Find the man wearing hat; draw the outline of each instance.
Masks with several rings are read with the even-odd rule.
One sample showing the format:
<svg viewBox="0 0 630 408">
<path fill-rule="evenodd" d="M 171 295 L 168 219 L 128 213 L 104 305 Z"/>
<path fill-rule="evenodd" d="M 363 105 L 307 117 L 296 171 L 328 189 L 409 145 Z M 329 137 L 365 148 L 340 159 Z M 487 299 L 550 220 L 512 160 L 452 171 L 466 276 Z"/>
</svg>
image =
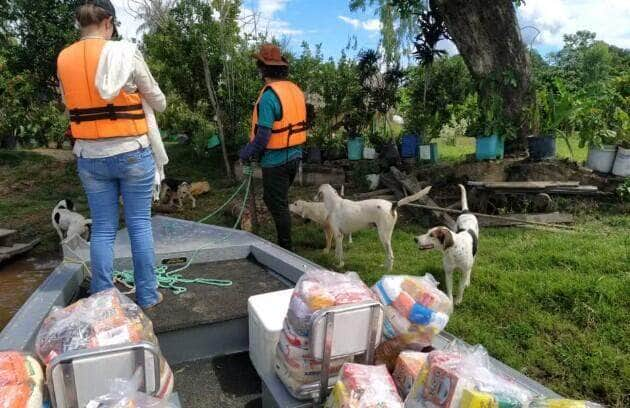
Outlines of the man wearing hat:
<svg viewBox="0 0 630 408">
<path fill-rule="evenodd" d="M 291 216 L 289 211 L 288 192 L 295 178 L 302 155 L 302 146 L 307 140 L 307 110 L 304 94 L 296 84 L 288 80 L 289 64 L 279 48 L 272 44 L 265 44 L 260 47 L 260 52 L 254 55 L 262 78 L 265 84 L 260 93 L 253 112 L 250 142 L 238 153 L 242 162 L 259 161 L 263 175 L 264 201 L 274 219 L 277 233 L 277 244 L 286 249 L 292 250 L 291 231 Z"/>
</svg>

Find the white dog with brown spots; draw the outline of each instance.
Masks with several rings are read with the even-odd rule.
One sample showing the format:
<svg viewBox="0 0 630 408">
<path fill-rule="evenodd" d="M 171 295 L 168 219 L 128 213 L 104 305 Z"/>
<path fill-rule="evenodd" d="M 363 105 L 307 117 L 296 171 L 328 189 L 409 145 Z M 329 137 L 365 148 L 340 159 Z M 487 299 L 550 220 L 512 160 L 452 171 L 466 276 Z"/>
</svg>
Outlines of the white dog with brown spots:
<svg viewBox="0 0 630 408">
<path fill-rule="evenodd" d="M 391 273 L 394 260 L 394 255 L 391 243 L 392 234 L 398 217 L 397 208 L 419 199 L 429 193 L 430 186 L 415 194 L 404 198 L 395 203 L 381 199 L 371 199 L 360 201 L 352 201 L 341 197 L 331 185 L 325 184 L 320 186 L 315 200 L 323 200 L 326 211 L 326 228 L 330 228 L 334 236 L 339 269 L 344 266 L 343 251 L 343 235 L 374 227 L 377 228 L 379 238 L 386 252 L 386 270 Z"/>
<path fill-rule="evenodd" d="M 445 273 L 448 296 L 453 302 L 453 272 L 458 269 L 462 274 L 459 284 L 457 295 L 455 299 L 455 304 L 460 304 L 463 299 L 464 289 L 470 285 L 471 274 L 478 247 L 479 229 L 477 218 L 469 212 L 465 187 L 460 184 L 462 213 L 457 219 L 457 232 L 443 226 L 432 228 L 425 234 L 414 238 L 420 250 L 428 250 L 437 249 L 443 252 L 443 265 Z"/>
</svg>

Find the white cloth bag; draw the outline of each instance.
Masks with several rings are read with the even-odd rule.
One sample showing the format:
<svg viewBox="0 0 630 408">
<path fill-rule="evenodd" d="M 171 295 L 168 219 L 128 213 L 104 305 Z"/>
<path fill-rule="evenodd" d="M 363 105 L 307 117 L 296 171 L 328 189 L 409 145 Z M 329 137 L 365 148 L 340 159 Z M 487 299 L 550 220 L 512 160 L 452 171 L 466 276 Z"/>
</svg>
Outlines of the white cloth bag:
<svg viewBox="0 0 630 408">
<path fill-rule="evenodd" d="M 117 97 L 122 90 L 133 92 L 135 88 L 130 80 L 133 74 L 137 49 L 136 45 L 125 41 L 107 41 L 102 51 L 96 73 L 95 84 L 100 96 L 105 100 L 110 101 Z M 148 137 L 156 166 L 154 186 L 154 200 L 158 202 L 160 193 L 160 186 L 165 177 L 164 167 L 169 161 L 161 136 L 154 112 L 151 106 L 143 100 L 142 104 L 148 126 Z"/>
</svg>

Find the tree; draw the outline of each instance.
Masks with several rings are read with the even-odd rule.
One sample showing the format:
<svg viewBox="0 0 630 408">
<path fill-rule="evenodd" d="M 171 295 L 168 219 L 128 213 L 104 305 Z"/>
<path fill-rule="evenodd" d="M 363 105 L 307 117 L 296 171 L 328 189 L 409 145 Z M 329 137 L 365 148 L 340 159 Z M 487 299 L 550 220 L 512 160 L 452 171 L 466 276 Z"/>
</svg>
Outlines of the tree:
<svg viewBox="0 0 630 408">
<path fill-rule="evenodd" d="M 524 153 L 526 149 L 526 138 L 530 132 L 529 125 L 525 116 L 533 101 L 530 65 L 527 51 L 521 37 L 516 16 L 515 5 L 519 5 L 521 1 L 501 0 L 489 1 L 481 0 L 429 0 L 431 10 L 442 15 L 449 33 L 477 84 L 479 96 L 479 103 L 486 121 L 490 122 L 509 139 L 505 149 L 515 154 Z M 421 8 L 424 3 L 420 0 L 392 0 L 392 4 L 403 14 Z M 375 4 L 379 0 L 351 0 L 350 7 L 368 4 Z"/>
<path fill-rule="evenodd" d="M 436 58 L 448 54 L 445 50 L 436 48 L 439 40 L 451 39 L 446 30 L 446 27 L 439 13 L 435 13 L 429 10 L 425 10 L 419 14 L 418 19 L 421 30 L 417 36 L 414 44 L 415 48 L 414 56 L 425 69 L 425 77 L 423 97 L 423 105 L 426 105 L 426 99 L 427 89 L 429 85 L 431 67 Z"/>
</svg>

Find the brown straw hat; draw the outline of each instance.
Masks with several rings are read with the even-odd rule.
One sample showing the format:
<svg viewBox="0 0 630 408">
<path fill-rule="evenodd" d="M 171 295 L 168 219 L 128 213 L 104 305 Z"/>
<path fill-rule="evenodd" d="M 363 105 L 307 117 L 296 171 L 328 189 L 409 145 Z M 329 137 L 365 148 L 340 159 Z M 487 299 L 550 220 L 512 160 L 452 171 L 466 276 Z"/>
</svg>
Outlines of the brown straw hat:
<svg viewBox="0 0 630 408">
<path fill-rule="evenodd" d="M 271 44 L 263 44 L 260 48 L 259 53 L 253 54 L 253 57 L 265 65 L 272 66 L 289 66 L 287 59 L 283 56 L 279 47 L 275 45 Z"/>
</svg>

